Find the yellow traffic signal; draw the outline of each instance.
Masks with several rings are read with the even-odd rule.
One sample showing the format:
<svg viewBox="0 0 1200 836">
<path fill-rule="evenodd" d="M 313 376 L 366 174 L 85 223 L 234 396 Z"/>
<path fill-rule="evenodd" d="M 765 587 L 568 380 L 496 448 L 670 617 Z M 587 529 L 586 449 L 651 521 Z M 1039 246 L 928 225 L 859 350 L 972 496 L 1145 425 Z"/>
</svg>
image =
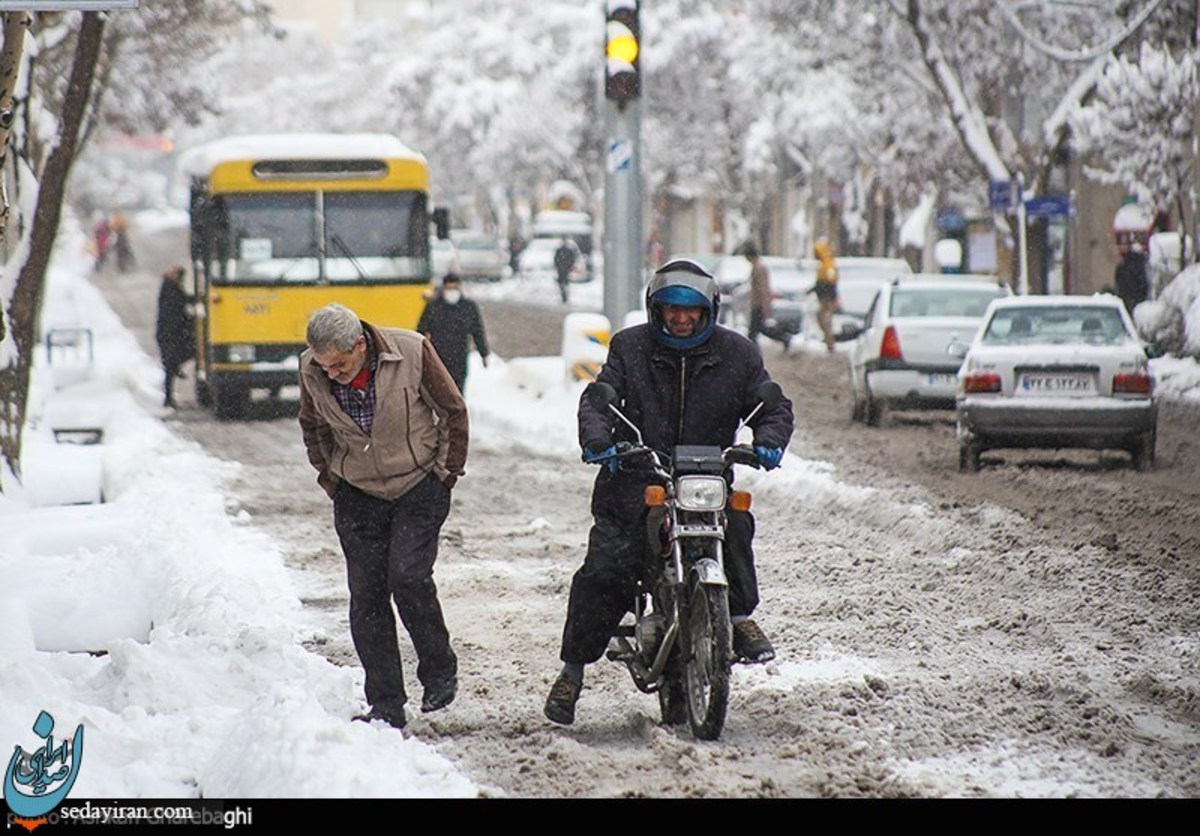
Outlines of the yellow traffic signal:
<svg viewBox="0 0 1200 836">
<path fill-rule="evenodd" d="M 606 41 L 606 98 L 615 101 L 621 109 L 632 99 L 640 96 L 640 72 L 638 59 L 640 54 L 639 9 L 639 0 L 607 0 Z"/>
</svg>

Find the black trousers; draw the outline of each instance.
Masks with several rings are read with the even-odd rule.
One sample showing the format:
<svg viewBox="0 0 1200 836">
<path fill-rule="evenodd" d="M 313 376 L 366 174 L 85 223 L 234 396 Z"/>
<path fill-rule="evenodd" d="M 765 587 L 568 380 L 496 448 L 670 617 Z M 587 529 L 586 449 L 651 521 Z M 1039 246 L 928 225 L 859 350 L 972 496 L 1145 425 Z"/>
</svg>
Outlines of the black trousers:
<svg viewBox="0 0 1200 836">
<path fill-rule="evenodd" d="M 623 616 L 633 608 L 638 582 L 645 568 L 646 516 L 641 485 L 633 485 L 604 495 L 599 490 L 594 493 L 592 507 L 594 519 L 584 563 L 573 576 L 560 656 L 564 663 L 589 664 L 601 658 Z M 731 616 L 750 616 L 760 601 L 752 548 L 755 525 L 752 513 L 729 511 L 724 552 L 724 567 L 729 586 Z"/>
<path fill-rule="evenodd" d="M 365 696 L 370 706 L 396 708 L 407 702 L 392 601 L 413 644 L 418 659 L 417 678 L 425 688 L 457 674 L 457 659 L 452 649 L 433 578 L 440 529 L 450 510 L 450 490 L 431 474 L 402 497 L 390 501 L 371 496 L 344 482 L 339 485 L 334 498 L 335 527 L 346 559 L 350 602 L 350 626 L 353 643 L 365 672 Z"/>
<path fill-rule="evenodd" d="M 783 329 L 766 323 L 766 318 L 761 311 L 751 308 L 749 325 L 747 333 L 748 338 L 754 341 L 757 335 L 761 333 L 769 338 L 779 342 L 787 347 L 790 341 L 790 335 Z"/>
</svg>

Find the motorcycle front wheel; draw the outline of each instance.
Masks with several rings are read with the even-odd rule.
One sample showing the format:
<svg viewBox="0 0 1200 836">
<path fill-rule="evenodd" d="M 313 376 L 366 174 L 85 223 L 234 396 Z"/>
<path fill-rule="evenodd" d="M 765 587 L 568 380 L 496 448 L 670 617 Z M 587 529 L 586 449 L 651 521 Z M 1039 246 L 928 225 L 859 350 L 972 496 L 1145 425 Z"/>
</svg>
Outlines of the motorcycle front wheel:
<svg viewBox="0 0 1200 836">
<path fill-rule="evenodd" d="M 731 631 L 727 587 L 700 583 L 694 576 L 690 582 L 687 625 L 689 655 L 685 667 L 685 679 L 688 715 L 693 734 L 700 739 L 713 740 L 718 738 L 723 728 L 728 703 L 731 669 Z"/>
</svg>

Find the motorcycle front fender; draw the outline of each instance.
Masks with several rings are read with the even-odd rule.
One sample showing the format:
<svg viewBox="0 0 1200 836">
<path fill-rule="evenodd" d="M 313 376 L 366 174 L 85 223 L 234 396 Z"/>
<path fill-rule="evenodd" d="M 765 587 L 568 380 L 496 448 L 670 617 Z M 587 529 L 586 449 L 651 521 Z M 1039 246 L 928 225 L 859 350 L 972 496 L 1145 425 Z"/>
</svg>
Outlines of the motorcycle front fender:
<svg viewBox="0 0 1200 836">
<path fill-rule="evenodd" d="M 705 557 L 695 562 L 691 568 L 691 572 L 696 575 L 700 583 L 708 585 L 727 586 L 728 582 L 722 567 L 718 561 L 713 558 Z"/>
</svg>

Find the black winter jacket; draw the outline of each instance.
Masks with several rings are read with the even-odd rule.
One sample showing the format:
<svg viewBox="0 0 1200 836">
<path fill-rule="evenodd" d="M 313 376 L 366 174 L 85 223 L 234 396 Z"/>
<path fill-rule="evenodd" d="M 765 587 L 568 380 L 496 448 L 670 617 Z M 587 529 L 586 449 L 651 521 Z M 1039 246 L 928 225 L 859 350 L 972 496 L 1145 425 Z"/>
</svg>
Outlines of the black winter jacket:
<svg viewBox="0 0 1200 836">
<path fill-rule="evenodd" d="M 619 396 L 618 408 L 642 431 L 645 443 L 657 450 L 668 452 L 677 444 L 732 446 L 739 421 L 757 405 L 756 389 L 770 378 L 757 345 L 738 333 L 717 326 L 705 344 L 683 352 L 664 347 L 655 340 L 648 325 L 644 324 L 620 330 L 612 337 L 606 361 L 596 380 L 613 385 Z M 633 433 L 614 416 L 593 410 L 586 390 L 581 398 L 578 412 L 580 445 L 585 449 L 618 441 L 634 441 Z M 794 428 L 794 417 L 791 401 L 784 396 L 773 409 L 760 411 L 751 424 L 755 444 L 786 449 Z"/>
</svg>

